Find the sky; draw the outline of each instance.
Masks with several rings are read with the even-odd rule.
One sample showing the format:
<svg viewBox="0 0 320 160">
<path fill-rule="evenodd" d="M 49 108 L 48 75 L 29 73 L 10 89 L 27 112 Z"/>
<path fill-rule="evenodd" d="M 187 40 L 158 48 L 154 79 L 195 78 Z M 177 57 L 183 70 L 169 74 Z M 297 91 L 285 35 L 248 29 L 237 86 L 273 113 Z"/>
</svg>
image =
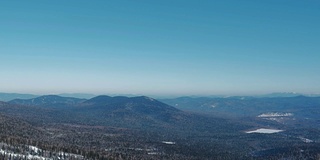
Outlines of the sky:
<svg viewBox="0 0 320 160">
<path fill-rule="evenodd" d="M 166 95 L 241 95 L 282 92 L 320 93 L 320 0 L 225 0 L 221 1 L 205 0 L 163 0 L 159 1 L 141 0 L 73 0 L 63 1 L 41 0 L 30 0 L 26 1 L 10 0 L 11 1 L 0 1 L 0 92 L 7 92 L 41 94 L 62 93 L 123 94 Z"/>
</svg>

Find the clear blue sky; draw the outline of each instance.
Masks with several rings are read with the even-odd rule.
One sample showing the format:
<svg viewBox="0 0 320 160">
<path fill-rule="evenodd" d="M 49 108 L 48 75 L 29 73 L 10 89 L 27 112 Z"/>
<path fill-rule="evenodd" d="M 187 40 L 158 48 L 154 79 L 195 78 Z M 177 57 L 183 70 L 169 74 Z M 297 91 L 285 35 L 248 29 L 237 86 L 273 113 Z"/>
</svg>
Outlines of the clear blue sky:
<svg viewBox="0 0 320 160">
<path fill-rule="evenodd" d="M 175 95 L 254 94 L 274 92 L 287 92 L 320 93 L 320 0 L 225 0 L 221 1 L 207 0 L 194 1 L 184 0 L 132 0 L 128 1 L 118 0 L 69 0 L 65 1 L 41 0 L 31 0 L 25 1 L 9 0 L 0 2 L 0 92 L 12 92 L 46 94 L 52 93 L 75 92 L 102 94 L 116 94 Z"/>
</svg>

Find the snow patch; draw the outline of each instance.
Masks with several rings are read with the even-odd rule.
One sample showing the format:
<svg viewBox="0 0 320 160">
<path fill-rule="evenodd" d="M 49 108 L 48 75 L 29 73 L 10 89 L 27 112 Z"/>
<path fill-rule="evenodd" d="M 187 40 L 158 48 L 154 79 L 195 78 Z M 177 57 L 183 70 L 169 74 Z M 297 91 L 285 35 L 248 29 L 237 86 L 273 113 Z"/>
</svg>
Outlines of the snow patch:
<svg viewBox="0 0 320 160">
<path fill-rule="evenodd" d="M 146 99 L 152 101 L 156 100 L 155 99 L 148 97 L 143 97 Z"/>
<path fill-rule="evenodd" d="M 307 143 L 311 143 L 315 141 L 302 137 L 297 137 L 300 139 L 304 142 Z"/>
<path fill-rule="evenodd" d="M 29 146 L 30 149 L 37 153 L 38 153 L 39 150 L 41 153 L 41 149 L 38 148 L 34 146 Z"/>
<path fill-rule="evenodd" d="M 259 117 L 263 118 L 272 117 L 289 117 L 294 115 L 291 113 L 281 113 L 275 112 L 273 113 L 264 113 L 260 115 L 256 116 Z"/>
<path fill-rule="evenodd" d="M 1 149 L 0 150 L 0 154 L 3 154 L 1 155 L 5 154 L 13 157 L 14 159 L 17 158 L 17 159 L 25 157 L 26 159 L 31 160 L 36 160 L 34 159 L 39 160 L 47 160 L 45 159 L 49 160 L 52 160 L 52 158 L 48 158 L 36 155 L 33 155 L 29 154 L 26 156 L 22 154 L 12 153 L 14 152 L 5 151 Z"/>
</svg>

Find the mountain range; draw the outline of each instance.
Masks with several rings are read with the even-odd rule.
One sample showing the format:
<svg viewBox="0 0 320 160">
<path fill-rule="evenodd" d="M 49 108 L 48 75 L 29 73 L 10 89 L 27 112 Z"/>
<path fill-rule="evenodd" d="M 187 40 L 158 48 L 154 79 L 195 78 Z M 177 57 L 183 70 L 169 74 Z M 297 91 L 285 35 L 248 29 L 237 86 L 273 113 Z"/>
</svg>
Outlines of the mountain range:
<svg viewBox="0 0 320 160">
<path fill-rule="evenodd" d="M 106 96 L 98 96 L 87 100 L 69 97 L 63 97 L 55 95 L 47 95 L 29 99 L 15 99 L 3 104 L 0 110 L 5 113 L 13 115 L 18 115 L 27 120 L 37 122 L 40 120 L 35 117 L 30 119 L 30 115 L 36 115 L 36 113 L 41 113 L 41 121 L 50 123 L 58 121 L 67 123 L 69 122 L 86 124 L 97 125 L 103 125 L 107 124 L 119 127 L 141 127 L 146 125 L 151 126 L 166 126 L 175 124 L 177 119 L 182 120 L 186 120 L 192 116 L 186 113 L 166 104 L 151 98 L 143 96 L 135 97 L 130 97 L 118 96 L 114 97 Z"/>
<path fill-rule="evenodd" d="M 82 99 L 70 97 L 65 97 L 54 95 L 45 95 L 47 96 L 42 96 L 30 99 L 15 99 L 8 102 L 8 103 L 12 104 L 16 104 L 30 106 L 36 106 L 49 107 L 66 106 L 70 106 L 75 105 L 82 102 L 86 101 L 86 99 Z"/>
<path fill-rule="evenodd" d="M 54 146 L 63 147 L 69 151 L 70 147 L 75 150 L 71 152 L 87 157 L 102 155 L 106 157 L 113 156 L 128 159 L 132 156 L 144 157 L 144 159 L 250 159 L 264 159 L 269 158 L 278 159 L 286 155 L 290 156 L 298 150 L 306 151 L 300 156 L 316 156 L 320 138 L 319 114 L 320 98 L 316 97 L 297 96 L 293 97 L 229 97 L 225 98 L 213 97 L 186 97 L 158 100 L 144 96 L 131 97 L 119 96 L 114 97 L 103 95 L 87 99 L 60 96 L 56 95 L 47 95 L 26 99 L 16 99 L 6 102 L 0 102 L 0 124 L 6 128 L 14 128 L 0 131 L 0 135 L 5 137 L 2 141 L 8 142 L 10 133 L 16 131 L 13 135 L 22 143 L 27 143 L 50 150 Z M 278 129 L 283 132 L 268 135 L 246 132 L 257 128 Z M 19 139 L 32 139 L 32 143 L 26 140 Z M 54 152 L 59 152 L 56 148 Z"/>
<path fill-rule="evenodd" d="M 29 99 L 38 97 L 37 95 L 29 94 L 12 93 L 11 93 L 0 93 L 0 101 L 9 101 L 15 99 Z"/>
<path fill-rule="evenodd" d="M 296 97 L 264 97 L 260 98 L 250 97 L 237 97 L 219 98 L 201 97 L 195 98 L 187 97 L 183 97 L 171 99 L 161 99 L 161 101 L 182 110 L 203 113 L 227 113 L 240 116 L 255 116 L 260 114 L 264 112 L 285 112 L 292 111 L 297 112 L 303 110 L 303 111 L 312 110 L 318 110 L 320 105 L 320 97 L 294 96 Z"/>
</svg>

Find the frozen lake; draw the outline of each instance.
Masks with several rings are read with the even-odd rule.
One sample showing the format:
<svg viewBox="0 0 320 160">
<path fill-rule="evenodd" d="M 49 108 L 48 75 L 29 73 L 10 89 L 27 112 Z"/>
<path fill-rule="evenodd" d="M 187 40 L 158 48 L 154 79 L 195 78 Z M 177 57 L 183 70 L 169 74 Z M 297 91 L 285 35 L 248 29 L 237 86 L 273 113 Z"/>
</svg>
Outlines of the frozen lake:
<svg viewBox="0 0 320 160">
<path fill-rule="evenodd" d="M 258 129 L 250 131 L 246 131 L 246 133 L 263 133 L 268 134 L 281 132 L 284 130 L 271 129 L 262 128 Z"/>
</svg>

